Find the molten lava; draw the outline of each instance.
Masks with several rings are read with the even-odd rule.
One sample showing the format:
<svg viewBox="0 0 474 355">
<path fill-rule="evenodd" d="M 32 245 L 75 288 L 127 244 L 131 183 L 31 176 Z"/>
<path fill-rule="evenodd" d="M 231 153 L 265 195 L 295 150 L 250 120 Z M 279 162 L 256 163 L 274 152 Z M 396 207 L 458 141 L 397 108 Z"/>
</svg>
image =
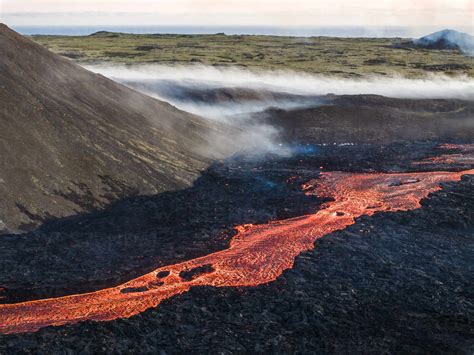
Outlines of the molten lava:
<svg viewBox="0 0 474 355">
<path fill-rule="evenodd" d="M 371 215 L 379 211 L 405 211 L 419 208 L 421 199 L 425 198 L 430 193 L 440 189 L 440 183 L 459 180 L 462 174 L 474 174 L 474 170 L 460 172 L 438 172 L 383 174 L 379 173 L 363 174 L 336 172 L 328 172 L 302 186 L 307 193 L 332 198 L 332 202 L 327 203 L 315 214 L 259 225 L 245 225 L 237 228 L 238 233 L 233 239 L 228 249 L 181 263 L 160 268 L 150 273 L 119 286 L 90 293 L 14 304 L 0 305 L 0 333 L 14 333 L 35 331 L 44 326 L 68 324 L 86 320 L 106 321 L 135 315 L 151 307 L 157 306 L 162 300 L 187 291 L 193 286 L 208 285 L 219 287 L 230 286 L 255 286 L 273 281 L 285 270 L 292 267 L 296 256 L 302 252 L 313 248 L 316 239 L 355 223 L 355 218 L 364 215 Z"/>
</svg>

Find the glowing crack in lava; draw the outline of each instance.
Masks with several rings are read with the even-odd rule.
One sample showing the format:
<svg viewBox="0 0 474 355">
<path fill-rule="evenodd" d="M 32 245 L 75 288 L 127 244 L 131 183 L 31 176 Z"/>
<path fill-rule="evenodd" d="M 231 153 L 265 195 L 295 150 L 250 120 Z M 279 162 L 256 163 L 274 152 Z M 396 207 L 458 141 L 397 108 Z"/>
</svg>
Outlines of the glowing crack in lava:
<svg viewBox="0 0 474 355">
<path fill-rule="evenodd" d="M 30 332 L 49 325 L 59 325 L 87 320 L 104 321 L 133 316 L 159 304 L 162 300 L 187 291 L 193 286 L 208 285 L 219 287 L 230 286 L 255 286 L 273 281 L 285 270 L 292 267 L 296 256 L 302 252 L 313 248 L 316 239 L 355 223 L 354 219 L 362 215 L 371 215 L 378 211 L 405 211 L 420 208 L 420 201 L 430 193 L 440 189 L 440 183 L 459 180 L 462 174 L 474 174 L 474 169 L 462 172 L 437 172 L 382 174 L 383 173 L 363 174 L 336 172 L 327 172 L 303 186 L 305 193 L 334 198 L 314 214 L 260 225 L 245 225 L 237 228 L 239 233 L 233 238 L 228 249 L 181 263 L 160 268 L 150 273 L 119 286 L 90 293 L 14 304 L 0 305 L 0 332 L 7 333 Z"/>
</svg>

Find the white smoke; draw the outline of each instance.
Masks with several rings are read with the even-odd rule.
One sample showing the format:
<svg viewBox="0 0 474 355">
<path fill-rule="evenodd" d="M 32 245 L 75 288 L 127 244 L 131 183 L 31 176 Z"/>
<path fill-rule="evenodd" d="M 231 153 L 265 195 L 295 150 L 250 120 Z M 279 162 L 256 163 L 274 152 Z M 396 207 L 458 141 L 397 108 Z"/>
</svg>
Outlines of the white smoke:
<svg viewBox="0 0 474 355">
<path fill-rule="evenodd" d="M 423 78 L 411 79 L 400 77 L 386 77 L 376 76 L 359 79 L 348 79 L 335 77 L 284 71 L 264 71 L 260 72 L 235 68 L 219 68 L 207 66 L 175 66 L 153 65 L 138 65 L 134 66 L 89 66 L 88 69 L 119 81 L 160 80 L 167 80 L 179 82 L 192 81 L 218 87 L 240 87 L 289 93 L 299 95 L 325 95 L 331 93 L 339 95 L 375 94 L 395 98 L 419 98 L 434 99 L 438 98 L 474 100 L 474 80 L 466 76 L 454 77 L 443 75 L 429 75 Z"/>
<path fill-rule="evenodd" d="M 474 81 L 467 77 L 453 78 L 439 75 L 418 79 L 372 77 L 363 79 L 348 79 L 283 71 L 269 72 L 258 72 L 234 68 L 218 68 L 203 66 L 170 66 L 156 65 L 110 66 L 88 66 L 88 69 L 130 86 L 148 95 L 169 103 L 182 110 L 224 123 L 235 128 L 231 136 L 220 136 L 216 134 L 209 138 L 210 146 L 205 148 L 209 154 L 216 151 L 228 151 L 243 152 L 254 156 L 269 153 L 288 155 L 292 153 L 292 149 L 282 145 L 278 142 L 279 131 L 276 127 L 254 121 L 254 117 L 250 113 L 263 111 L 271 107 L 286 109 L 318 106 L 322 101 L 315 96 L 322 96 L 330 93 L 340 95 L 376 94 L 394 98 L 455 98 L 469 100 L 474 100 Z M 285 97 L 271 96 L 255 99 L 250 98 L 239 100 L 208 102 L 194 98 L 189 93 L 195 89 L 242 88 L 269 92 L 303 96 Z"/>
</svg>

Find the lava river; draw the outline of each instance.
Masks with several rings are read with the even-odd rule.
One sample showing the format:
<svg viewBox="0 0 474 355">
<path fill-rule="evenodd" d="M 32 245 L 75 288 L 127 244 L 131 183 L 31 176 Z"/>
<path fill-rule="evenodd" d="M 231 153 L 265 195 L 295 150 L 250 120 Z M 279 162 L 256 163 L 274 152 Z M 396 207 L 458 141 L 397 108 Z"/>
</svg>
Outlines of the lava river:
<svg viewBox="0 0 474 355">
<path fill-rule="evenodd" d="M 307 194 L 329 197 L 333 199 L 314 214 L 260 225 L 246 225 L 238 228 L 238 233 L 232 240 L 229 248 L 209 255 L 173 265 L 163 267 L 119 286 L 90 293 L 12 304 L 0 305 L 0 332 L 7 333 L 32 332 L 44 326 L 65 324 L 88 320 L 104 321 L 133 316 L 151 307 L 157 306 L 162 300 L 187 291 L 193 286 L 208 285 L 219 287 L 230 286 L 252 286 L 272 282 L 285 270 L 292 267 L 296 256 L 302 252 L 313 248 L 316 239 L 355 223 L 355 218 L 364 215 L 371 215 L 378 211 L 405 211 L 419 208 L 421 199 L 425 198 L 430 193 L 440 189 L 440 183 L 459 180 L 462 174 L 474 174 L 474 170 L 459 172 L 439 172 L 383 174 L 379 173 L 363 174 L 336 172 L 328 172 L 321 174 L 319 178 L 310 181 L 303 186 Z"/>
</svg>

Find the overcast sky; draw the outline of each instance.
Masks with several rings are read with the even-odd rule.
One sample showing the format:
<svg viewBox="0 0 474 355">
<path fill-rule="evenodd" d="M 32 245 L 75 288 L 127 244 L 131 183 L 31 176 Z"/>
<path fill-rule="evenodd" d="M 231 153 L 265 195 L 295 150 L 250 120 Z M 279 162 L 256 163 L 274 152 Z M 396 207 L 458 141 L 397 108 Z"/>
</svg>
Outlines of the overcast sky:
<svg viewBox="0 0 474 355">
<path fill-rule="evenodd" d="M 209 0 L 136 0 L 132 1 L 114 0 L 78 0 L 74 1 L 52 0 L 0 0 L 0 20 L 10 25 L 173 25 L 282 26 L 405 26 L 474 27 L 474 0 L 314 0 L 229 0 L 225 1 Z"/>
</svg>

